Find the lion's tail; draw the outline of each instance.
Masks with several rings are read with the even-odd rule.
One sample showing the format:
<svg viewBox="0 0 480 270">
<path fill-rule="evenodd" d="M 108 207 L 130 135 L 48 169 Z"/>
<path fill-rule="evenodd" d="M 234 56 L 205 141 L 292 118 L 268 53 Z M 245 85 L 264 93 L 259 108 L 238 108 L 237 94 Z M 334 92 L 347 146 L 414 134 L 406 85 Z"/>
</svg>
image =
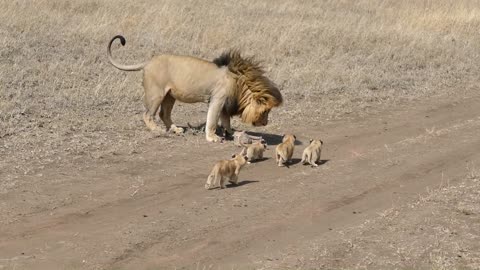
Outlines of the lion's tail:
<svg viewBox="0 0 480 270">
<path fill-rule="evenodd" d="M 112 38 L 108 45 L 107 49 L 107 53 L 109 61 L 112 65 L 121 70 L 126 71 L 137 71 L 141 70 L 145 67 L 146 63 L 144 63 L 133 65 L 124 65 L 117 62 L 113 59 L 111 51 L 111 47 L 113 43 L 116 39 L 120 39 L 121 45 L 125 47 L 126 41 L 124 37 L 120 35 L 116 35 L 116 36 Z"/>
</svg>

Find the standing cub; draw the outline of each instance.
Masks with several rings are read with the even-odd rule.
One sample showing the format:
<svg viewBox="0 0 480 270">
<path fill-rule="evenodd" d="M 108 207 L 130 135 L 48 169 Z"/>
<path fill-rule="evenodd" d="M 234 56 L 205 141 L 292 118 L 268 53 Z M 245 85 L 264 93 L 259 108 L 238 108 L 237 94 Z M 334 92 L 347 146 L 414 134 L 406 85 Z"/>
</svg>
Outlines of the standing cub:
<svg viewBox="0 0 480 270">
<path fill-rule="evenodd" d="M 226 187 L 225 185 L 225 181 L 228 177 L 229 182 L 234 183 L 232 184 L 237 184 L 238 178 L 239 173 L 241 168 L 247 163 L 248 159 L 244 154 L 244 149 L 240 154 L 236 155 L 234 154 L 230 160 L 222 160 L 217 162 L 212 169 L 210 174 L 207 179 L 207 181 L 205 185 L 205 189 L 209 189 L 219 184 L 222 189 Z"/>
<path fill-rule="evenodd" d="M 303 151 L 301 163 L 305 165 L 305 164 L 309 164 L 315 167 L 317 167 L 320 161 L 321 152 L 323 144 L 323 140 L 315 140 L 311 139 L 310 141 L 310 145 Z"/>
<path fill-rule="evenodd" d="M 296 140 L 296 136 L 292 134 L 287 134 L 283 136 L 282 143 L 278 144 L 276 148 L 276 161 L 278 165 L 278 166 L 282 167 L 289 163 L 290 162 L 293 155 L 294 148 L 294 144 Z"/>
<path fill-rule="evenodd" d="M 246 152 L 246 155 L 248 159 L 248 163 L 250 163 L 250 161 L 254 161 L 263 158 L 263 154 L 264 152 L 267 148 L 267 144 L 263 141 L 257 141 L 250 144 L 241 144 L 243 145 Z"/>
</svg>

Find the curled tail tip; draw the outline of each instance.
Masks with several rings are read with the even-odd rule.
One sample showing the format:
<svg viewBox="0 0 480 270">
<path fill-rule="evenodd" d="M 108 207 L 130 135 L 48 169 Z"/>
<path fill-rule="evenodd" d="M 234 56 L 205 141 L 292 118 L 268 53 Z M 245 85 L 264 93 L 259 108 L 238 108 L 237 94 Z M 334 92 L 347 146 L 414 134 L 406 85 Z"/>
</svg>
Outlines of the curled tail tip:
<svg viewBox="0 0 480 270">
<path fill-rule="evenodd" d="M 126 42 L 126 39 L 121 35 L 116 35 L 113 39 L 113 40 L 118 39 L 120 39 L 120 42 L 122 46 L 125 46 Z"/>
</svg>

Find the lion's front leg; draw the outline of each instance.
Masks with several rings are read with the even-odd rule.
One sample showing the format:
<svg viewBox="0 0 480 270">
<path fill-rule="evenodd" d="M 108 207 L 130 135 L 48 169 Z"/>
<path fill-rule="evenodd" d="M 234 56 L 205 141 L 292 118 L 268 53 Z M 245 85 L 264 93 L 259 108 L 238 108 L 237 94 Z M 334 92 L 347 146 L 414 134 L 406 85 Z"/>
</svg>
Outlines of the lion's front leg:
<svg viewBox="0 0 480 270">
<path fill-rule="evenodd" d="M 206 140 L 210 142 L 218 142 L 222 141 L 222 138 L 215 134 L 218 121 L 222 108 L 224 104 L 224 100 L 219 98 L 213 98 L 211 99 L 207 115 L 206 128 Z"/>
<path fill-rule="evenodd" d="M 231 118 L 227 113 L 225 110 L 222 110 L 220 117 L 221 126 L 223 127 L 225 137 L 232 136 L 233 136 L 233 131 L 231 128 L 231 124 L 230 122 Z"/>
</svg>

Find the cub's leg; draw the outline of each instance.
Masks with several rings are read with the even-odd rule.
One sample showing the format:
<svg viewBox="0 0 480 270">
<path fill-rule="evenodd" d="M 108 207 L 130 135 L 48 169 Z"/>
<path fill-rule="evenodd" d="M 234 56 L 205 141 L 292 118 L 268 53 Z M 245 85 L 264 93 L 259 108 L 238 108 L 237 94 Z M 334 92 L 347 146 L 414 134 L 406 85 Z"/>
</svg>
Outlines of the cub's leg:
<svg viewBox="0 0 480 270">
<path fill-rule="evenodd" d="M 161 108 L 159 114 L 160 117 L 164 124 L 165 124 L 167 131 L 177 133 L 175 134 L 180 134 L 184 132 L 184 129 L 176 126 L 177 125 L 174 125 L 171 119 L 171 112 L 175 103 L 176 100 L 172 97 L 170 93 L 167 93 L 164 98 L 162 103 L 161 104 Z"/>
<path fill-rule="evenodd" d="M 307 157 L 308 159 L 307 154 L 305 151 L 302 155 L 302 159 L 301 162 L 303 165 L 307 164 Z"/>
<path fill-rule="evenodd" d="M 214 180 L 214 176 L 212 173 L 208 176 L 207 181 L 205 185 L 205 189 L 207 189 L 207 190 L 211 188 L 212 186 L 212 181 Z"/>
<path fill-rule="evenodd" d="M 238 175 L 234 174 L 235 175 L 232 175 L 229 181 L 231 183 L 235 185 L 237 185 L 238 181 Z"/>
<path fill-rule="evenodd" d="M 281 155 L 277 154 L 277 158 L 278 166 L 281 167 L 285 167 L 286 159 L 283 159 L 285 158 Z"/>
<path fill-rule="evenodd" d="M 226 177 L 222 176 L 219 176 L 220 187 L 221 189 L 225 189 L 226 187 L 225 183 Z"/>
<path fill-rule="evenodd" d="M 316 153 L 312 153 L 310 160 L 310 164 L 315 167 L 319 166 L 318 165 L 318 163 L 319 159 L 317 154 Z"/>
</svg>

